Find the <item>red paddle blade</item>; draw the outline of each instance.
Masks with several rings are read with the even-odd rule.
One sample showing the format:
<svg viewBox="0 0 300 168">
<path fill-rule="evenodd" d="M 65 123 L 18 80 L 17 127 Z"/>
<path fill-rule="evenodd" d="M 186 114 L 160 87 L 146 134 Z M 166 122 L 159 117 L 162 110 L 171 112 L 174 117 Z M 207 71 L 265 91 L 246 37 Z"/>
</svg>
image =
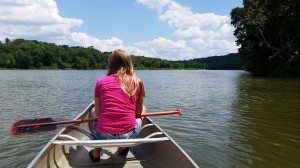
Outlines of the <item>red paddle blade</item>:
<svg viewBox="0 0 300 168">
<path fill-rule="evenodd" d="M 13 135 L 28 135 L 41 133 L 46 132 L 53 131 L 57 129 L 57 125 L 40 125 L 29 127 L 19 127 L 19 126 L 31 124 L 36 124 L 45 123 L 54 122 L 53 119 L 48 117 L 49 118 L 43 118 L 29 119 L 25 119 L 17 121 L 11 126 L 10 134 Z"/>
</svg>

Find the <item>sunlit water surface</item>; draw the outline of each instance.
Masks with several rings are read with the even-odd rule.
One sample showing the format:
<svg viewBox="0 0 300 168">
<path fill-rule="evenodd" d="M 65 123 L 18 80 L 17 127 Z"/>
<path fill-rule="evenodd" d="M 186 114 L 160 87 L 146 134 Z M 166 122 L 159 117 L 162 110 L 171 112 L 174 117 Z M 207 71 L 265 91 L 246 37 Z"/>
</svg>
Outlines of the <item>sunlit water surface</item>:
<svg viewBox="0 0 300 168">
<path fill-rule="evenodd" d="M 184 113 L 183 117 L 169 116 L 152 117 L 152 119 L 160 126 L 191 156 L 200 167 L 270 167 L 274 168 L 289 167 L 300 167 L 300 79 L 272 78 L 256 78 L 243 71 L 137 71 L 138 76 L 144 81 L 146 92 L 145 104 L 149 111 L 155 111 L 172 110 L 180 107 Z M 99 77 L 105 75 L 106 71 L 94 70 L 87 71 L 67 70 L 0 70 L 0 77 L 0 167 L 25 167 L 52 137 L 55 132 L 49 134 L 21 137 L 13 137 L 8 134 L 11 123 L 19 119 L 41 117 L 58 117 L 71 119 L 78 115 L 92 101 L 95 81 Z"/>
</svg>

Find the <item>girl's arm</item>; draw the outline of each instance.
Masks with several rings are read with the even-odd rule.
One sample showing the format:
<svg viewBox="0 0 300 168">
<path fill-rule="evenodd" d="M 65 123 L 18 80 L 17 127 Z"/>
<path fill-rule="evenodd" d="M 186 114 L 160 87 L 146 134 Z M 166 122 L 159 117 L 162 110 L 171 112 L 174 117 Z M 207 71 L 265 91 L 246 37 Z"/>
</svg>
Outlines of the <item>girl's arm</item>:
<svg viewBox="0 0 300 168">
<path fill-rule="evenodd" d="M 143 101 L 144 97 L 140 95 L 138 99 L 137 105 L 136 116 L 137 117 L 139 118 L 140 114 L 141 115 L 143 111 Z"/>
<path fill-rule="evenodd" d="M 143 107 L 143 103 L 145 95 L 144 87 L 142 82 L 140 82 L 140 84 L 139 88 L 140 86 L 138 99 L 137 103 L 136 116 L 136 117 L 140 118 L 140 116 L 141 114 L 146 112 L 146 109 L 144 105 Z"/>
<path fill-rule="evenodd" d="M 94 105 L 95 109 L 95 113 L 98 118 L 99 112 L 100 102 L 100 98 L 99 97 L 95 97 L 95 104 Z"/>
<path fill-rule="evenodd" d="M 94 101 L 95 114 L 96 116 L 94 117 L 98 117 L 99 116 L 100 106 L 100 86 L 98 82 L 97 80 L 94 91 L 94 95 L 95 103 Z"/>
</svg>

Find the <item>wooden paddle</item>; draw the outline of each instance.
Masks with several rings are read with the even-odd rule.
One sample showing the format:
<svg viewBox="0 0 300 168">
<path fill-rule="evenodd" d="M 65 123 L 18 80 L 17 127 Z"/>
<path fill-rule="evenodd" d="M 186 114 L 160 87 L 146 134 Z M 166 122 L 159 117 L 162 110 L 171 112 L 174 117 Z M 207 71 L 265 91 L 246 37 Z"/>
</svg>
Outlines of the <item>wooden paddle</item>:
<svg viewBox="0 0 300 168">
<path fill-rule="evenodd" d="M 45 132 L 53 131 L 60 127 L 57 126 L 59 125 L 68 124 L 72 123 L 77 124 L 81 123 L 97 121 L 97 119 L 96 118 L 84 119 L 68 120 L 60 121 L 56 121 L 52 118 L 50 117 L 46 117 L 48 118 L 41 118 L 25 119 L 19 120 L 12 124 L 10 131 L 11 136 L 12 135 L 28 135 L 37 134 Z M 156 116 L 167 115 L 175 114 L 182 115 L 182 112 L 179 108 L 174 111 L 154 112 L 146 113 L 139 116 L 138 117 Z"/>
</svg>

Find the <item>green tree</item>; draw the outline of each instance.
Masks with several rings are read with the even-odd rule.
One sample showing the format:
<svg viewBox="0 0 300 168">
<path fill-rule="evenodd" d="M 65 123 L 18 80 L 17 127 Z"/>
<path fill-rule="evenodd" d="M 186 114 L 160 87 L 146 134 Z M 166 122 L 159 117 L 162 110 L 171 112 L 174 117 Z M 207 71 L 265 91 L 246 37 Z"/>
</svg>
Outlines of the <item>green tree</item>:
<svg viewBox="0 0 300 168">
<path fill-rule="evenodd" d="M 13 56 L 14 55 L 10 54 L 0 53 L 0 67 L 5 68 L 14 68 L 15 66 L 16 61 Z"/>
<path fill-rule="evenodd" d="M 42 68 L 57 69 L 107 69 L 107 64 L 108 58 L 111 52 L 102 52 L 92 47 L 70 47 L 66 45 L 61 46 L 53 44 L 43 42 L 39 42 L 35 40 L 16 39 L 12 40 L 6 40 L 6 43 L 0 43 L 0 68 L 18 68 L 23 69 L 34 68 L 38 69 Z M 135 69 L 202 69 L 208 67 L 205 63 L 210 61 L 206 60 L 202 61 L 197 60 L 179 61 L 173 61 L 165 60 L 158 58 L 153 58 L 142 56 L 137 56 L 131 55 Z M 220 64 L 226 65 L 225 60 L 231 61 L 234 60 L 226 56 Z M 217 61 L 224 57 L 219 57 L 213 59 Z M 221 65 L 217 68 L 225 68 Z"/>
<path fill-rule="evenodd" d="M 8 38 L 5 39 L 5 44 L 7 44 L 11 43 L 11 40 Z"/>
<path fill-rule="evenodd" d="M 298 69 L 300 68 L 298 51 L 299 49 L 299 32 L 297 28 L 299 28 L 299 2 L 296 0 L 243 0 L 244 7 L 240 8 L 241 7 L 234 8 L 231 12 L 231 22 L 235 29 L 234 34 L 237 38 L 237 44 L 242 46 L 239 51 L 246 59 L 245 69 L 253 73 L 261 75 L 276 75 L 274 76 L 283 75 L 287 76 L 296 75 L 300 75 Z"/>
<path fill-rule="evenodd" d="M 32 60 L 30 56 L 31 55 L 29 55 L 21 50 L 18 50 L 16 53 L 15 57 L 16 59 L 16 67 L 22 69 L 27 69 L 32 68 Z"/>
</svg>

